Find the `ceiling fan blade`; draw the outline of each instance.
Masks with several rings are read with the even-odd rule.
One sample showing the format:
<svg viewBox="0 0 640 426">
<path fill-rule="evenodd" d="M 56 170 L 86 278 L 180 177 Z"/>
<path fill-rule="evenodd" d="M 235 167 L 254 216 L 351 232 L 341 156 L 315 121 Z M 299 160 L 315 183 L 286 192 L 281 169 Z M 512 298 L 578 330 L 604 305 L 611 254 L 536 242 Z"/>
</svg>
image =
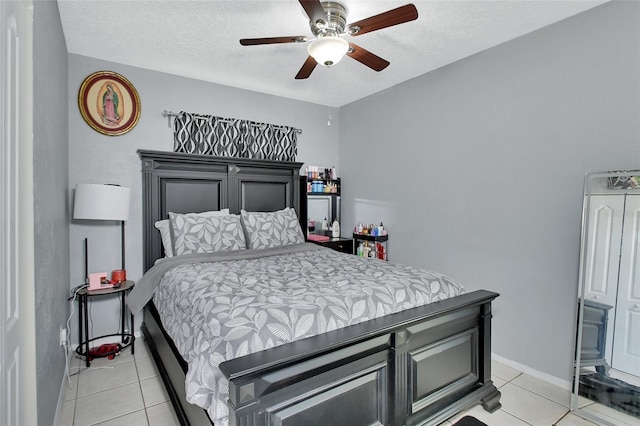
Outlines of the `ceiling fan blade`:
<svg viewBox="0 0 640 426">
<path fill-rule="evenodd" d="M 309 17 L 312 23 L 314 23 L 318 21 L 327 22 L 327 15 L 319 0 L 299 0 L 300 3 Z"/>
<path fill-rule="evenodd" d="M 368 51 L 353 43 L 349 43 L 350 47 L 349 52 L 348 50 L 347 55 L 356 60 L 376 71 L 381 71 L 387 67 L 390 63 L 384 59 Z"/>
<path fill-rule="evenodd" d="M 256 38 L 240 39 L 240 44 L 244 46 L 257 45 L 269 44 L 284 43 L 291 43 L 306 42 L 307 37 L 303 36 L 287 36 L 283 37 Z"/>
<path fill-rule="evenodd" d="M 304 79 L 308 78 L 317 65 L 317 63 L 313 57 L 309 56 L 308 57 L 296 76 L 295 75 L 295 79 Z"/>
<path fill-rule="evenodd" d="M 411 21 L 417 19 L 418 15 L 416 7 L 412 4 L 407 4 L 407 5 L 376 15 L 348 25 L 347 31 L 350 35 L 357 36 L 370 32 L 389 27 Z"/>
</svg>

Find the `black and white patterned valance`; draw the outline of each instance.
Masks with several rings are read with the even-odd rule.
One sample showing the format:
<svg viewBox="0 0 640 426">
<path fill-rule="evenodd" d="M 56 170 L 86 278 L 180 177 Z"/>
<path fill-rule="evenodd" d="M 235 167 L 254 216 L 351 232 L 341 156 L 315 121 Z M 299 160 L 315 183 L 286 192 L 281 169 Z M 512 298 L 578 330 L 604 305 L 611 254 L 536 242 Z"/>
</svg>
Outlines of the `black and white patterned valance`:
<svg viewBox="0 0 640 426">
<path fill-rule="evenodd" d="M 297 137 L 299 130 L 293 127 L 262 123 L 245 120 L 181 112 L 175 115 L 174 126 L 174 151 L 188 153 L 217 156 L 275 160 L 280 161 L 295 161 L 297 153 Z"/>
</svg>

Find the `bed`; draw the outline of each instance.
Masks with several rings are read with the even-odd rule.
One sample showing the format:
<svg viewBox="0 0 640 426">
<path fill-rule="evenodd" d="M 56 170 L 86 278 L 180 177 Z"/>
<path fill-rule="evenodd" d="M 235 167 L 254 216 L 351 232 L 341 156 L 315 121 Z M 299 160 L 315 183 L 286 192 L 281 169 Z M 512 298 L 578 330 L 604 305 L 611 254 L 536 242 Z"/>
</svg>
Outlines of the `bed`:
<svg viewBox="0 0 640 426">
<path fill-rule="evenodd" d="M 341 425 L 380 424 L 389 425 L 438 424 L 479 402 L 490 413 L 500 408 L 500 394 L 491 380 L 491 303 L 499 294 L 484 290 L 463 293 L 456 282 L 442 275 L 381 261 L 360 258 L 304 242 L 272 248 L 220 253 L 213 256 L 190 252 L 167 260 L 156 222 L 195 212 L 228 210 L 246 220 L 255 212 L 294 217 L 304 196 L 298 174 L 302 163 L 218 157 L 140 150 L 143 180 L 144 282 L 157 275 L 158 288 L 144 307 L 142 331 L 181 424 L 214 424 L 249 425 Z M 166 319 L 173 309 L 167 303 L 178 299 L 176 285 L 159 284 L 174 275 L 179 284 L 191 273 L 197 273 L 197 287 L 186 302 L 177 302 L 199 315 L 194 306 L 201 304 L 206 313 L 231 312 L 220 301 L 236 299 L 226 282 L 239 275 L 252 291 L 267 305 L 252 305 L 252 315 L 263 311 L 290 322 L 289 332 L 273 325 L 264 339 L 233 330 L 233 338 L 242 337 L 235 346 L 228 345 L 230 334 L 215 336 L 221 330 L 218 324 L 206 338 L 191 337 L 209 326 L 197 325 L 189 329 Z M 356 289 L 334 301 L 339 304 L 349 303 L 347 310 L 325 304 L 335 290 L 330 282 L 349 289 L 346 276 L 360 279 L 369 296 L 392 289 L 402 299 L 418 299 L 413 305 L 398 303 L 392 309 L 358 297 Z M 225 386 L 224 401 L 212 401 L 204 383 L 213 383 L 207 370 L 213 364 L 221 386 Z M 282 315 L 279 308 L 297 304 L 285 298 L 291 294 L 305 298 L 306 304 Z M 422 280 L 438 287 L 420 295 L 414 280 Z M 320 317 L 312 308 L 328 313 L 324 331 L 315 328 Z M 203 295 L 211 286 L 216 286 L 218 301 L 206 302 Z M 337 271 L 345 280 L 322 276 L 329 269 Z M 201 389 L 193 391 L 192 377 L 199 377 Z M 227 341 L 217 353 L 214 349 L 218 338 Z M 191 352 L 185 350 L 189 340 L 198 341 Z M 241 327 L 248 321 L 244 318 L 230 321 Z M 208 407 L 208 411 L 186 400 Z M 302 217 L 299 229 L 306 229 Z"/>
</svg>

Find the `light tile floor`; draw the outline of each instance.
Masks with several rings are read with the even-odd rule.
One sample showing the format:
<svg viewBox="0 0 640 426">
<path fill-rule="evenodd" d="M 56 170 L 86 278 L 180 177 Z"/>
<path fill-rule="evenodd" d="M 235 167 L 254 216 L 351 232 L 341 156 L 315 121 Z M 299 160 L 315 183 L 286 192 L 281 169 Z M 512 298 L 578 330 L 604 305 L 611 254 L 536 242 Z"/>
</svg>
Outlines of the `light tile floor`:
<svg viewBox="0 0 640 426">
<path fill-rule="evenodd" d="M 81 372 L 70 376 L 70 380 L 65 383 L 65 395 L 58 426 L 118 425 L 137 426 L 177 426 L 179 423 L 146 345 L 142 339 L 137 339 L 135 346 L 135 355 L 127 348 L 113 360 L 102 358 L 95 359 L 88 370 L 85 369 L 84 362 L 75 358 L 70 364 L 70 373 Z"/>
<path fill-rule="evenodd" d="M 71 373 L 81 370 L 80 374 L 70 376 L 71 380 L 67 384 L 59 426 L 117 425 L 140 426 L 173 426 L 179 424 L 161 380 L 144 342 L 139 338 L 136 342 L 135 355 L 131 355 L 130 350 L 126 349 L 115 360 L 96 359 L 88 370 L 84 370 L 84 364 L 77 359 L 72 362 Z M 491 414 L 484 411 L 479 405 L 450 419 L 441 426 L 449 426 L 465 415 L 472 415 L 490 426 L 591 426 L 595 424 L 569 412 L 570 392 L 494 361 L 492 365 L 493 381 L 502 394 L 501 400 L 502 408 Z M 586 399 L 581 399 L 580 406 L 598 413 L 599 417 L 608 419 L 613 424 L 623 426 L 640 426 L 640 420 L 594 403 Z"/>
</svg>

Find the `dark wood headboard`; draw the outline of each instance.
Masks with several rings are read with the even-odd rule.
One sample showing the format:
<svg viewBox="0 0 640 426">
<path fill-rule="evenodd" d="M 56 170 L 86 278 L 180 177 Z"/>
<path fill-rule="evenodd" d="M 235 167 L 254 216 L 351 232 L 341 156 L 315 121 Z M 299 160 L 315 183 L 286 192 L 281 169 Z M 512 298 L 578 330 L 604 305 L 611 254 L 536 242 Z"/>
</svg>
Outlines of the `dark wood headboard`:
<svg viewBox="0 0 640 426">
<path fill-rule="evenodd" d="M 156 221 L 168 218 L 168 212 L 183 213 L 199 212 L 229 208 L 230 213 L 239 214 L 241 209 L 248 211 L 274 211 L 289 207 L 295 208 L 304 230 L 306 219 L 300 217 L 300 184 L 299 173 L 302 163 L 238 158 L 218 157 L 158 151 L 137 150 L 142 161 L 143 219 L 143 245 L 144 249 L 143 268 L 145 272 L 163 255 L 160 233 L 153 227 Z"/>
</svg>

